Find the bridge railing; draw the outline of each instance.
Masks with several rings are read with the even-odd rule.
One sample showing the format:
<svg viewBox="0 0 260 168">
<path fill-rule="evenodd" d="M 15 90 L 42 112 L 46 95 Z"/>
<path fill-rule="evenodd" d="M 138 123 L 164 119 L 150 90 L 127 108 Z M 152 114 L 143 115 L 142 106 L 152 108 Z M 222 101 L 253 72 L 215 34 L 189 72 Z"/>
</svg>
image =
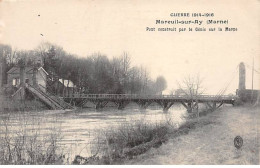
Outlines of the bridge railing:
<svg viewBox="0 0 260 168">
<path fill-rule="evenodd" d="M 180 99 L 210 99 L 214 100 L 218 99 L 219 100 L 223 100 L 227 99 L 231 100 L 236 98 L 236 96 L 224 95 L 220 96 L 212 95 L 201 95 L 192 97 L 187 95 L 148 95 L 130 94 L 74 94 L 69 97 L 66 98 L 83 98 L 102 99 L 173 99 L 171 98 Z"/>
</svg>

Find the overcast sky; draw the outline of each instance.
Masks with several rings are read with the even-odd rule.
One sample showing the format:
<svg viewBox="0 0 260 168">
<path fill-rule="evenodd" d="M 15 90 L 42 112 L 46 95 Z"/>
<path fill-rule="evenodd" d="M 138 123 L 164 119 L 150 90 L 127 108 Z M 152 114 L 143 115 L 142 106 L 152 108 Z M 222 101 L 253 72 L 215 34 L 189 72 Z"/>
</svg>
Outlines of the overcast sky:
<svg viewBox="0 0 260 168">
<path fill-rule="evenodd" d="M 105 1 L 97 0 L 78 0 L 74 1 L 70 0 L 35 0 L 33 1 L 21 0 L 0 1 L 0 43 L 8 44 L 17 49 L 33 49 L 42 42 L 47 41 L 61 46 L 68 52 L 84 57 L 96 52 L 101 52 L 109 57 L 118 56 L 126 51 L 131 55 L 132 61 L 132 65 L 143 65 L 148 68 L 153 78 L 159 75 L 164 75 L 168 83 L 168 89 L 177 89 L 176 80 L 181 81 L 184 76 L 199 74 L 204 78 L 203 84 L 206 89 L 207 93 L 214 94 L 224 87 L 231 78 L 238 65 L 241 61 L 245 62 L 247 66 L 252 66 L 253 56 L 255 60 L 255 69 L 260 73 L 260 48 L 259 29 L 260 31 L 259 10 L 260 4 L 258 0 L 243 0 L 215 1 L 199 0 L 195 2 L 191 0 L 167 0 L 161 1 L 145 0 L 141 2 L 134 0 L 109 0 Z M 178 27 L 175 25 L 155 25 L 155 19 L 169 20 L 182 19 L 170 17 L 172 12 L 213 12 L 216 16 L 212 19 L 229 19 L 228 27 L 237 27 L 239 31 L 233 32 L 184 32 L 180 33 L 176 32 L 150 32 L 146 31 L 146 27 Z M 238 74 L 236 74 L 226 93 L 234 93 L 238 85 Z M 246 88 L 251 88 L 251 70 L 247 68 Z M 255 77 L 254 88 L 260 89 L 260 80 L 259 73 L 255 72 Z M 205 24 L 200 27 L 210 27 Z M 225 27 L 220 25 L 215 27 Z"/>
</svg>

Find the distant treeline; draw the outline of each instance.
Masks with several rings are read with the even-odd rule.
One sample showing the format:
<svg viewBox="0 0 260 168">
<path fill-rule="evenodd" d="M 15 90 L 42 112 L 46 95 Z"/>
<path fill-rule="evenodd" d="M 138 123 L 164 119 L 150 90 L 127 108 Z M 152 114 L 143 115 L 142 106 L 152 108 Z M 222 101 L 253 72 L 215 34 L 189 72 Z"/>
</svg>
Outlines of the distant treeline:
<svg viewBox="0 0 260 168">
<path fill-rule="evenodd" d="M 73 54 L 67 53 L 62 47 L 49 43 L 41 43 L 36 49 L 27 51 L 14 49 L 8 45 L 0 45 L 0 56 L 3 66 L 3 83 L 6 83 L 7 79 L 6 72 L 14 66 L 19 66 L 19 63 L 23 62 L 27 65 L 35 65 L 40 62 L 41 62 L 44 69 L 49 73 L 49 77 L 58 79 L 60 78 L 72 81 L 75 86 L 84 93 L 92 93 L 137 94 L 160 94 L 167 86 L 165 78 L 162 76 L 158 76 L 154 81 L 147 70 L 147 69 L 142 66 L 139 67 L 131 65 L 131 58 L 127 52 L 123 52 L 121 56 L 110 59 L 105 55 L 100 53 L 96 53 L 84 58 Z"/>
</svg>

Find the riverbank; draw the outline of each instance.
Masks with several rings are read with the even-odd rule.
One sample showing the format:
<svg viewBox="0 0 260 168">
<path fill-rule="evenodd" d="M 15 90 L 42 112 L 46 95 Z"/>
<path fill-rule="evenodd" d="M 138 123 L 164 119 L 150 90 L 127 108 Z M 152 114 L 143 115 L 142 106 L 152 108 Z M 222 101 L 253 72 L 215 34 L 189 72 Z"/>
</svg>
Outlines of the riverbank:
<svg viewBox="0 0 260 168">
<path fill-rule="evenodd" d="M 28 100 L 19 100 L 11 99 L 10 97 L 4 96 L 3 97 L 0 93 L 0 112 L 4 112 L 25 111 L 32 111 L 39 110 L 37 111 L 46 110 L 48 109 L 46 105 L 43 104 L 43 103 L 36 99 Z"/>
<path fill-rule="evenodd" d="M 188 134 L 169 139 L 168 142 L 157 148 L 153 148 L 141 155 L 137 156 L 133 159 L 124 161 L 124 164 L 156 164 L 154 165 L 163 164 L 235 164 L 259 164 L 259 149 L 260 145 L 259 140 L 259 107 L 224 107 L 199 119 L 212 121 L 201 127 L 196 127 L 195 129 L 191 129 Z M 244 142 L 242 148 L 238 150 L 234 146 L 234 139 L 237 135 L 241 136 Z"/>
</svg>

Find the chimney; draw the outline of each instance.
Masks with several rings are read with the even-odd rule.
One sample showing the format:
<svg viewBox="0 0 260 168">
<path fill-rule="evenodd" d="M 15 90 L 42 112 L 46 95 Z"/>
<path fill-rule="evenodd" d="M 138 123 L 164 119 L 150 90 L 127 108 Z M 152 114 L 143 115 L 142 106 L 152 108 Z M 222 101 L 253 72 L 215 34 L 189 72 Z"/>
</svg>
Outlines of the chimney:
<svg viewBox="0 0 260 168">
<path fill-rule="evenodd" d="M 20 65 L 20 86 L 23 86 L 21 87 L 25 86 L 25 66 L 24 65 Z"/>
<path fill-rule="evenodd" d="M 37 80 L 37 74 L 38 70 L 37 66 L 34 66 L 33 71 L 33 79 L 32 77 L 33 82 L 33 86 L 37 86 L 38 85 Z"/>
<path fill-rule="evenodd" d="M 242 61 L 239 65 L 239 85 L 238 89 L 241 90 L 245 90 L 246 88 L 245 83 L 246 77 L 246 73 L 245 66 L 243 62 Z"/>
<path fill-rule="evenodd" d="M 20 65 L 20 87 L 22 88 L 21 91 L 21 99 L 24 100 L 25 96 L 25 65 L 21 64 L 23 65 Z"/>
</svg>

